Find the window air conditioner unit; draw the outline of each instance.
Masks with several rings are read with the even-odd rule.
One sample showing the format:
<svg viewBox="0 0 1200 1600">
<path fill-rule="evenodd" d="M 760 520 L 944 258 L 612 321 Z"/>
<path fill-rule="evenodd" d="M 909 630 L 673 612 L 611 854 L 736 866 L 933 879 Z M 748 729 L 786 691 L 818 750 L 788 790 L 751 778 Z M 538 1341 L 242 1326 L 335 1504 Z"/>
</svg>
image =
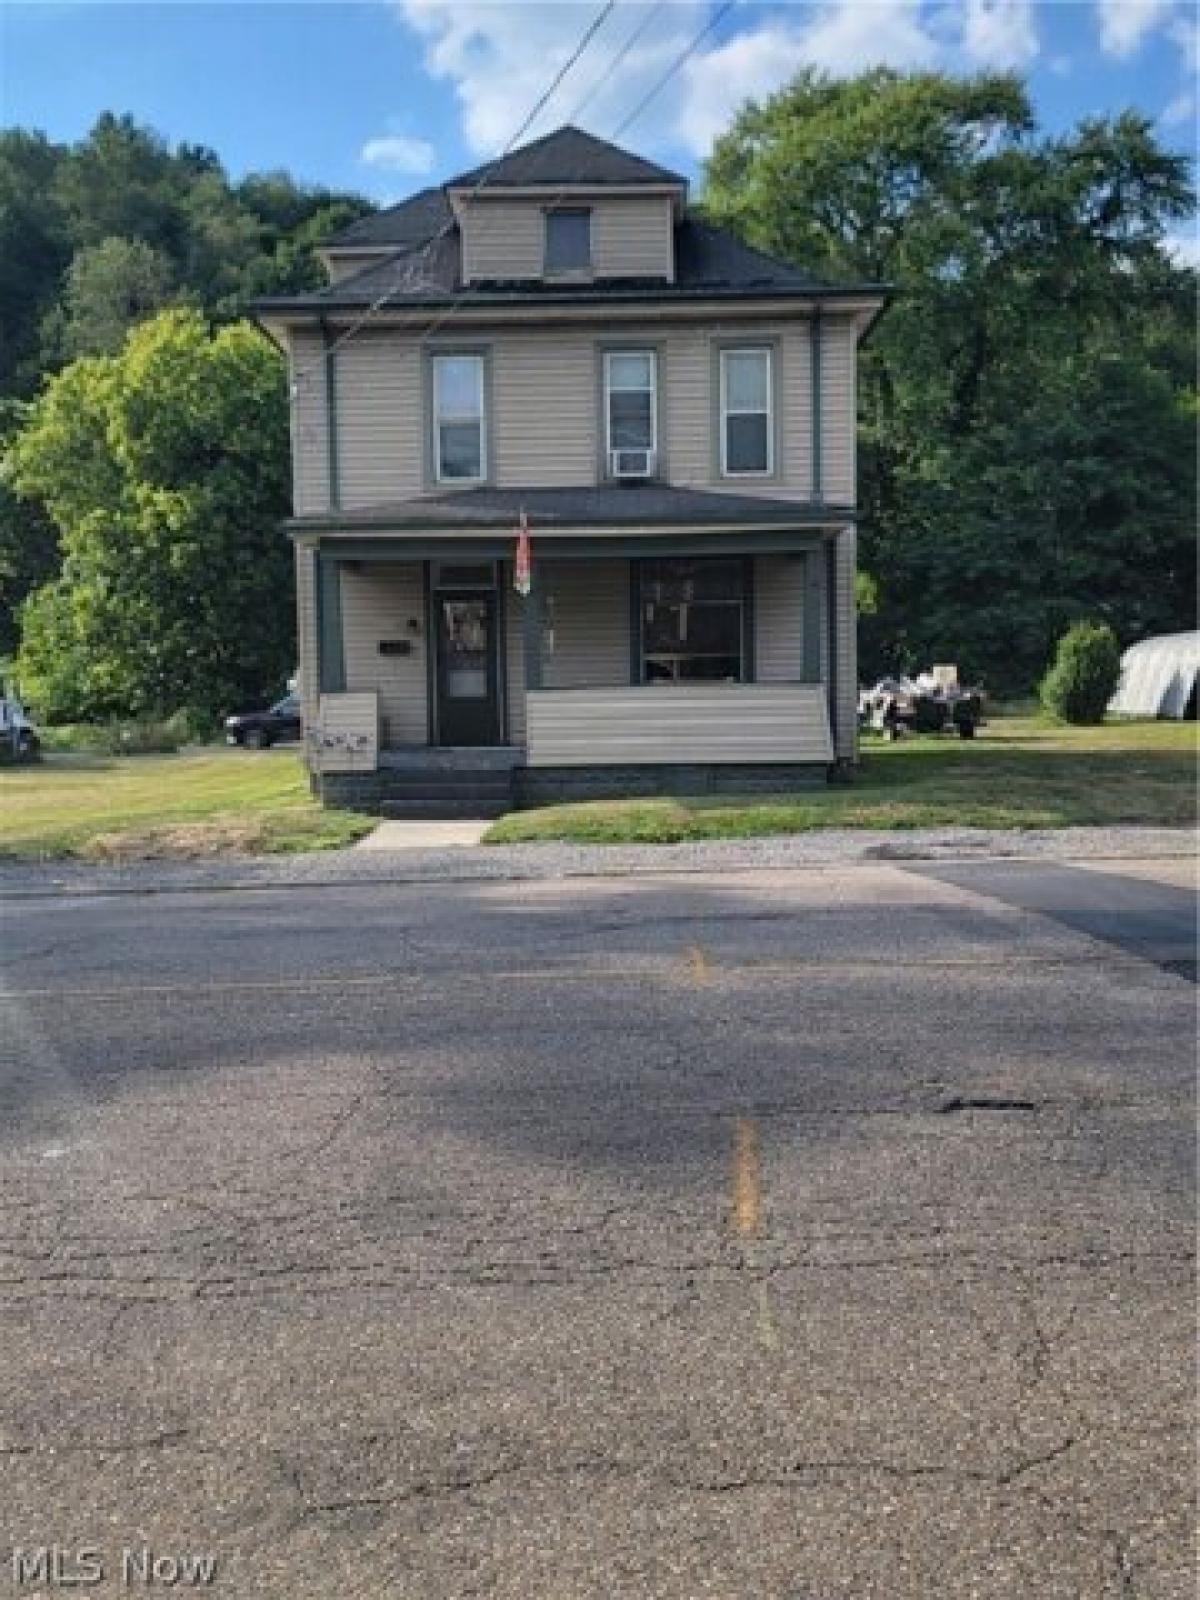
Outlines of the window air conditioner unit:
<svg viewBox="0 0 1200 1600">
<path fill-rule="evenodd" d="M 610 470 L 613 478 L 622 481 L 632 481 L 649 479 L 653 476 L 655 469 L 655 451 L 648 449 L 615 449 L 610 452 Z"/>
</svg>

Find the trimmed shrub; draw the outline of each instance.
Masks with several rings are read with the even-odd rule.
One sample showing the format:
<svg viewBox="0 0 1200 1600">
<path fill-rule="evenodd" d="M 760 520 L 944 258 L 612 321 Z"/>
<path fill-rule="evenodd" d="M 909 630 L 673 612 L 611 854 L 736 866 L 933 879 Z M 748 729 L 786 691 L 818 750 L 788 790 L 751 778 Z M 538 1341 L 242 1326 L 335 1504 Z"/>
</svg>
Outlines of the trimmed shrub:
<svg viewBox="0 0 1200 1600">
<path fill-rule="evenodd" d="M 1079 725 L 1095 725 L 1103 721 L 1108 703 L 1116 688 L 1120 672 L 1120 648 L 1115 634 L 1108 624 L 1082 621 L 1072 625 L 1059 641 L 1053 664 L 1042 680 L 1039 691 L 1042 704 L 1050 714 L 1067 723 Z"/>
</svg>

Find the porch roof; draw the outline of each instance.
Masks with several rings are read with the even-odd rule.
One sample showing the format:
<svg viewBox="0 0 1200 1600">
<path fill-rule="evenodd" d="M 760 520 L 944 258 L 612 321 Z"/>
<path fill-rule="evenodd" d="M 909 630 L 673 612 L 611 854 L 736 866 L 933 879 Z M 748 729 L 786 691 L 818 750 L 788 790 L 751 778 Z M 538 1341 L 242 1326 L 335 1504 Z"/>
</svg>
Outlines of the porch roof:
<svg viewBox="0 0 1200 1600">
<path fill-rule="evenodd" d="M 569 530 L 650 528 L 685 532 L 705 528 L 774 529 L 842 524 L 855 518 L 855 507 L 808 500 L 788 500 L 654 484 L 650 485 L 596 485 L 556 488 L 497 488 L 489 486 L 431 494 L 397 503 L 309 514 L 289 519 L 284 525 L 291 534 L 353 535 L 489 531 L 514 532 L 524 511 L 531 536 Z"/>
</svg>

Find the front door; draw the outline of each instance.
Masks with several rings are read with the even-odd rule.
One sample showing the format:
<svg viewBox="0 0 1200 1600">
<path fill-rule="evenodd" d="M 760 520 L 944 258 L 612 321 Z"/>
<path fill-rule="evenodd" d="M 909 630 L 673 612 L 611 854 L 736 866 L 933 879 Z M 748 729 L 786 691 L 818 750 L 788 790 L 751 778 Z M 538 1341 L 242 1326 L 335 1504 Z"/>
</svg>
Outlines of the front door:
<svg viewBox="0 0 1200 1600">
<path fill-rule="evenodd" d="M 495 631 L 496 599 L 494 592 L 436 592 L 435 599 L 437 646 L 438 743 L 444 746 L 484 746 L 500 744 Z"/>
</svg>

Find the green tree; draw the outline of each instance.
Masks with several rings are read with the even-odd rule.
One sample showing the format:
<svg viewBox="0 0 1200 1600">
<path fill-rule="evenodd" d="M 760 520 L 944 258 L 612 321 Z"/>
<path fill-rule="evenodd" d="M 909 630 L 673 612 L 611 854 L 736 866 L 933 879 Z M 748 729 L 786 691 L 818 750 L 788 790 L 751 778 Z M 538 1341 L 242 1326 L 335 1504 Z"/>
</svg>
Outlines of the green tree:
<svg viewBox="0 0 1200 1600">
<path fill-rule="evenodd" d="M 54 525 L 44 510 L 19 498 L 8 481 L 5 452 L 8 443 L 24 422 L 28 407 L 13 400 L 0 400 L 0 657 L 7 658 L 15 652 L 19 640 L 18 619 L 19 609 L 30 592 L 50 579 L 58 565 L 58 536 Z"/>
<path fill-rule="evenodd" d="M 38 374 L 38 334 L 42 319 L 53 303 L 71 252 L 68 220 L 55 194 L 54 178 L 62 152 L 41 135 L 10 128 L 0 133 L 0 394 L 27 395 L 36 385 Z"/>
<path fill-rule="evenodd" d="M 1039 675 L 1052 643 L 1073 614 L 1107 615 L 1123 635 L 1191 623 L 1195 582 L 1186 550 L 1195 493 L 1195 452 L 1186 430 L 1193 397 L 1195 276 L 1174 266 L 1161 248 L 1165 230 L 1194 208 L 1186 161 L 1160 148 L 1147 121 L 1131 114 L 1087 122 L 1063 139 L 1039 138 L 1027 96 L 1014 77 L 954 78 L 879 70 L 837 84 L 808 71 L 766 104 L 745 107 L 706 167 L 705 209 L 761 247 L 787 256 L 820 276 L 894 284 L 895 300 L 863 352 L 860 386 L 860 492 L 863 562 L 879 581 L 879 607 L 863 634 L 864 671 L 950 658 L 1000 689 L 1027 689 Z"/>
<path fill-rule="evenodd" d="M 118 356 L 81 358 L 48 384 L 10 448 L 10 475 L 17 492 L 43 506 L 60 534 L 62 573 L 26 601 L 17 671 L 24 691 L 43 714 L 61 718 L 170 713 L 183 705 L 209 715 L 276 690 L 294 661 L 290 555 L 278 525 L 287 505 L 287 412 L 282 361 L 258 332 L 242 322 L 213 331 L 199 312 L 174 309 L 134 328 Z"/>
<path fill-rule="evenodd" d="M 64 357 L 117 352 L 133 324 L 164 307 L 172 298 L 174 274 L 169 260 L 159 251 L 140 240 L 113 237 L 77 251 L 68 270 L 61 309 L 61 340 Z"/>
</svg>

